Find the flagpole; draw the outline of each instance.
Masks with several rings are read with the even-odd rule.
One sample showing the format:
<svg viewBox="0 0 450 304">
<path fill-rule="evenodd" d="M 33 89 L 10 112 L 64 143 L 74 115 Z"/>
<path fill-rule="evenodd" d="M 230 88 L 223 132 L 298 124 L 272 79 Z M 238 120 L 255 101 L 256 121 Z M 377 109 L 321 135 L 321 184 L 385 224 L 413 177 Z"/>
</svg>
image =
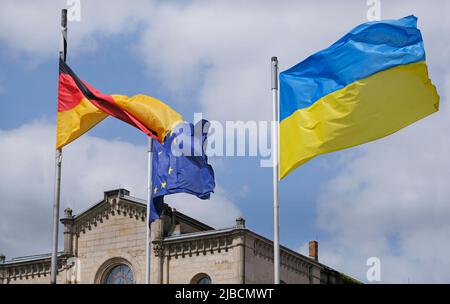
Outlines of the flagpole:
<svg viewBox="0 0 450 304">
<path fill-rule="evenodd" d="M 56 284 L 57 280 L 57 263 L 58 241 L 60 199 L 61 172 L 62 154 L 62 149 L 60 148 L 56 150 L 55 163 L 55 179 L 54 194 L 53 217 L 52 246 L 51 261 L 51 284 Z M 61 60 L 66 61 L 67 45 L 67 9 L 63 9 L 61 13 L 61 30 L 60 47 L 59 54 Z"/>
<path fill-rule="evenodd" d="M 273 197 L 274 219 L 274 284 L 280 284 L 280 255 L 279 232 L 279 111 L 278 88 L 278 61 L 277 57 L 272 57 L 271 62 L 271 85 L 273 105 L 273 118 L 274 124 L 272 130 L 272 144 L 273 166 Z"/>
<path fill-rule="evenodd" d="M 150 285 L 151 267 L 151 230 L 150 217 L 152 190 L 152 170 L 153 148 L 153 140 L 149 135 L 148 140 L 148 147 L 147 151 L 148 157 L 148 164 L 147 197 L 147 205 L 146 238 L 146 272 L 145 283 Z"/>
</svg>

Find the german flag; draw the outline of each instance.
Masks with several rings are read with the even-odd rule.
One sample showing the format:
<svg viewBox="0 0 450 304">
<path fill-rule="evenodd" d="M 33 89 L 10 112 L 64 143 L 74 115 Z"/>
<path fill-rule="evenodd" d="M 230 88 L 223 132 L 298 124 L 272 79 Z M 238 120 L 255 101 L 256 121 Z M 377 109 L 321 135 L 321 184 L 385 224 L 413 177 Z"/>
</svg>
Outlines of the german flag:
<svg viewBox="0 0 450 304">
<path fill-rule="evenodd" d="M 117 118 L 137 128 L 149 136 L 161 142 L 177 123 L 183 121 L 182 116 L 170 107 L 159 100 L 149 96 L 143 95 L 137 95 L 130 97 L 123 95 L 110 95 L 102 93 L 77 77 L 77 76 L 63 60 L 60 60 L 58 98 L 57 131 L 56 148 L 59 149 L 81 136 L 109 115 Z"/>
</svg>

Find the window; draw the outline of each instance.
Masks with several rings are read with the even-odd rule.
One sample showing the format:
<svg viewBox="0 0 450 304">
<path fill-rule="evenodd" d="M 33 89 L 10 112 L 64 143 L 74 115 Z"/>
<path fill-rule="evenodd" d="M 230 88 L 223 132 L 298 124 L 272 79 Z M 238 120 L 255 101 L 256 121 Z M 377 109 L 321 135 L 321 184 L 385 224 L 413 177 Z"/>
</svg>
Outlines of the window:
<svg viewBox="0 0 450 304">
<path fill-rule="evenodd" d="M 211 278 L 206 274 L 204 273 L 199 273 L 192 278 L 191 283 L 192 284 L 211 284 L 212 282 Z"/>
<path fill-rule="evenodd" d="M 211 280 L 209 276 L 205 276 L 201 278 L 197 281 L 197 284 L 211 284 Z"/>
<path fill-rule="evenodd" d="M 94 283 L 99 284 L 132 284 L 136 283 L 136 278 L 135 278 L 132 264 L 129 261 L 122 257 L 115 257 L 105 260 L 99 268 L 96 274 L 94 279 Z"/>
<path fill-rule="evenodd" d="M 107 275 L 105 280 L 104 283 L 107 284 L 133 284 L 134 282 L 134 276 L 132 271 L 130 267 L 124 264 L 114 266 Z"/>
</svg>

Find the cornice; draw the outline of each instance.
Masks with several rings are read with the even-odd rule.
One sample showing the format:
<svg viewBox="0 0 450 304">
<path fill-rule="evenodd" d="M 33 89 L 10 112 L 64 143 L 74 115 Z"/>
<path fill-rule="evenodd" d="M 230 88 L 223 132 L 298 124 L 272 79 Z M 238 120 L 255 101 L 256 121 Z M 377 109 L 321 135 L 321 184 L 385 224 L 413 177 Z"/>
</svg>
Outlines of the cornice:
<svg viewBox="0 0 450 304">
<path fill-rule="evenodd" d="M 146 207 L 145 205 L 116 196 L 117 197 L 105 197 L 105 200 L 81 214 L 75 217 L 73 223 L 73 232 L 78 235 L 92 229 L 92 227 L 96 227 L 98 223 L 103 223 L 103 221 L 109 219 L 110 216 L 121 215 L 136 219 L 137 220 L 146 221 Z"/>
<path fill-rule="evenodd" d="M 310 276 L 312 275 L 312 267 L 317 266 L 313 261 L 298 255 L 282 249 L 280 251 L 280 266 L 286 268 L 294 272 L 305 275 Z M 269 261 L 273 263 L 273 244 L 263 240 L 255 238 L 253 241 L 253 254 Z"/>
<path fill-rule="evenodd" d="M 205 236 L 197 235 L 197 237 L 186 239 L 182 239 L 168 240 L 164 239 L 160 241 L 153 241 L 153 247 L 158 249 L 158 253 L 163 254 L 167 257 L 174 258 L 182 258 L 194 256 L 227 252 L 232 248 L 238 245 L 234 240 L 234 235 L 230 234 L 205 234 Z M 157 254 L 156 250 L 154 254 Z"/>
<path fill-rule="evenodd" d="M 170 257 L 179 258 L 183 258 L 187 256 L 200 255 L 219 253 L 223 251 L 227 251 L 234 247 L 242 245 L 246 246 L 250 250 L 252 250 L 254 255 L 273 262 L 273 243 L 269 240 L 262 237 L 254 233 L 247 229 L 226 229 L 222 231 L 199 233 L 193 233 L 192 235 L 176 238 L 166 238 L 161 241 L 157 241 L 153 242 L 154 246 L 158 250 L 158 254 L 162 254 L 162 246 L 164 249 L 164 255 Z M 317 267 L 322 268 L 322 265 L 300 254 L 286 248 L 282 247 L 280 251 L 280 261 L 281 266 L 310 277 L 313 267 Z M 250 236 L 253 240 L 252 246 L 245 245 L 242 241 L 235 241 L 245 235 Z"/>
<path fill-rule="evenodd" d="M 2 278 L 6 282 L 19 280 L 26 279 L 30 279 L 49 276 L 50 274 L 50 270 L 51 262 L 50 258 L 44 258 L 44 259 L 22 262 L 11 263 L 0 265 L 0 274 L 2 274 Z M 70 268 L 72 266 L 67 263 L 69 256 L 60 256 L 57 260 L 58 272 L 61 272 Z"/>
</svg>

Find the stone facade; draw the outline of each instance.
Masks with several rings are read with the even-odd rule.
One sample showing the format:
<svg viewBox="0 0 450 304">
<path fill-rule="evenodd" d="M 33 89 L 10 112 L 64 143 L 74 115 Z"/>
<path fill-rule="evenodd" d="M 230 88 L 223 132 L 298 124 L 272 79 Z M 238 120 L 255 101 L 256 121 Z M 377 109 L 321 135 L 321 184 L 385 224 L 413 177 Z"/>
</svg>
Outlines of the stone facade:
<svg viewBox="0 0 450 304">
<path fill-rule="evenodd" d="M 233 228 L 217 230 L 166 206 L 161 219 L 154 222 L 151 228 L 151 282 L 164 284 L 177 283 L 197 283 L 202 280 L 213 283 L 273 283 L 273 245 L 271 241 L 245 228 L 245 221 L 240 217 Z M 145 274 L 146 206 L 145 201 L 131 197 L 126 189 L 120 189 L 105 192 L 103 200 L 77 216 L 73 216 L 70 209 L 65 210 L 65 215 L 61 221 L 64 225 L 64 251 L 58 254 L 58 272 L 57 282 L 69 284 L 80 283 L 105 283 L 114 268 L 122 265 L 130 272 L 133 283 L 145 283 Z M 285 283 L 350 283 L 356 281 L 320 263 L 313 257 L 307 257 L 282 246 L 281 251 L 281 280 Z M 27 283 L 48 283 L 50 279 L 50 254 L 12 259 L 8 262 L 0 255 L 0 284 Z"/>
</svg>

